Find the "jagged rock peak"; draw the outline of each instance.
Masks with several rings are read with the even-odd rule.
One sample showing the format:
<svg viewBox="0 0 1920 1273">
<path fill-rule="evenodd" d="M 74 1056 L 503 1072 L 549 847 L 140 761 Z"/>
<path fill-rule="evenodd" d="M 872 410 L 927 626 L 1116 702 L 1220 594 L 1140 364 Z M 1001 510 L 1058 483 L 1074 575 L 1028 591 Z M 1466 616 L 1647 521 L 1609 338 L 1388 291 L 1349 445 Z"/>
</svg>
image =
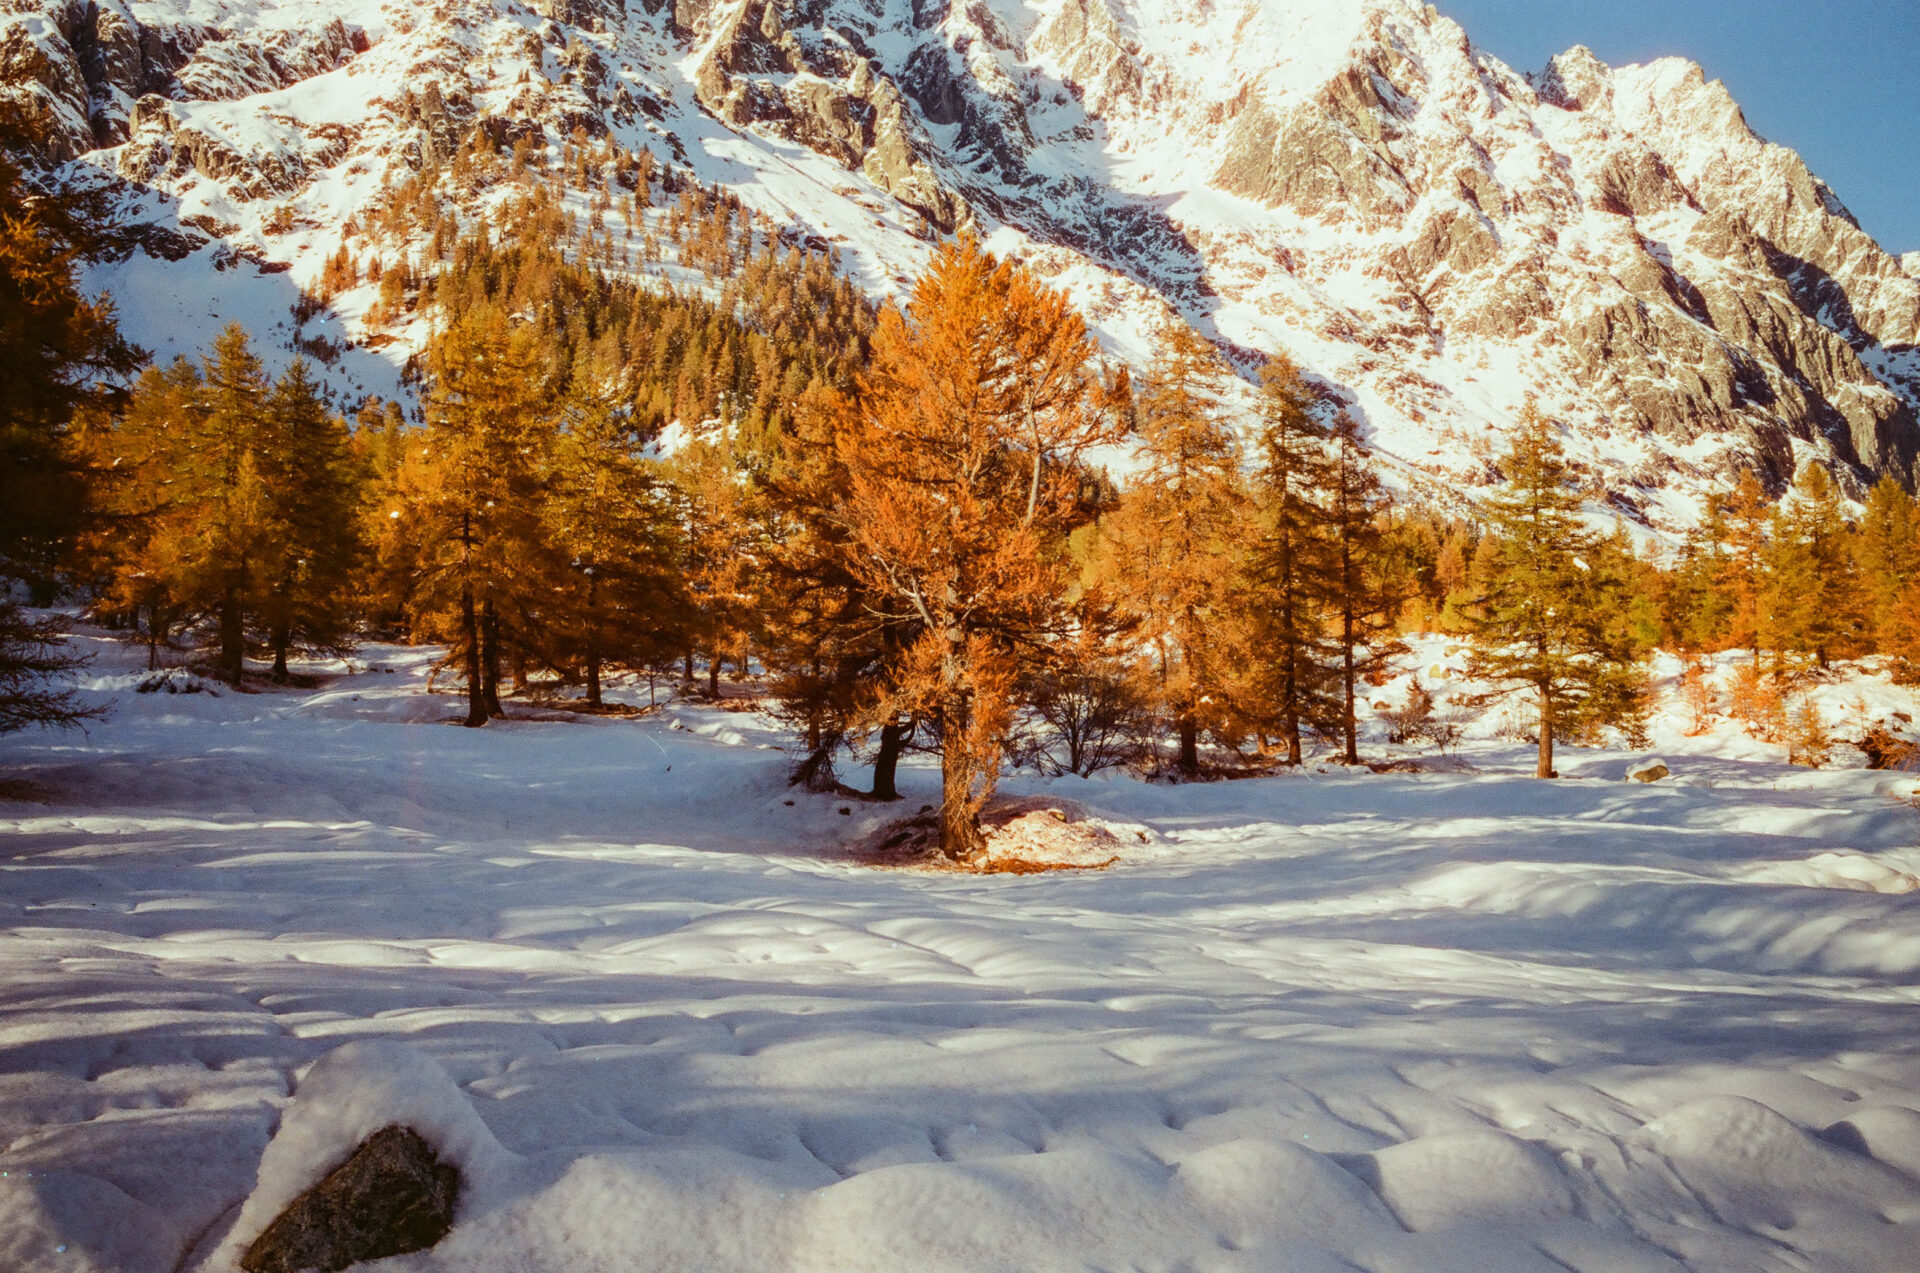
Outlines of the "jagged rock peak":
<svg viewBox="0 0 1920 1273">
<path fill-rule="evenodd" d="M 1543 102 L 1568 110 L 1579 111 L 1589 107 L 1611 105 L 1612 70 L 1583 44 L 1553 58 L 1543 72 L 1529 77 Z"/>
</svg>

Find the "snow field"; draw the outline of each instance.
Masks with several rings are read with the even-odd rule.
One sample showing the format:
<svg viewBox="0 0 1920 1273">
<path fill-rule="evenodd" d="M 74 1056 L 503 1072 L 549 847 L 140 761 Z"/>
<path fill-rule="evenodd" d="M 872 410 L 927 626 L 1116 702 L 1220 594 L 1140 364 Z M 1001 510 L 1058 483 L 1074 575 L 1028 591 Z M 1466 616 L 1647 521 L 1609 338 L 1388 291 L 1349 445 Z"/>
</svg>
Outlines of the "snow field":
<svg viewBox="0 0 1920 1273">
<path fill-rule="evenodd" d="M 1629 785 L 1625 753 L 1567 751 L 1560 784 L 1530 781 L 1530 750 L 1490 739 L 1466 743 L 1460 772 L 1297 776 L 1176 788 L 1113 780 L 1010 780 L 1013 794 L 1065 798 L 1150 835 L 1107 872 L 983 878 L 855 869 L 840 850 L 900 811 L 790 792 L 773 726 L 755 714 L 676 705 L 639 720 L 519 721 L 474 732 L 441 725 L 454 701 L 419 692 L 434 652 L 379 646 L 318 690 L 139 694 L 134 652 L 92 640 L 93 693 L 117 695 L 117 714 L 88 733 L 1 739 L 0 893 L 0 1269 L 223 1270 L 290 1197 L 380 1125 L 410 1122 L 464 1167 L 467 1183 L 454 1232 L 434 1251 L 381 1264 L 387 1270 L 966 1270 L 1365 1270 L 1369 1273 L 1903 1270 L 1920 1263 L 1920 1060 L 1914 1056 L 1920 825 L 1906 774 L 1797 770 L 1728 744 L 1658 735 L 1672 780 Z M 935 773 L 905 771 L 909 809 L 933 797 Z"/>
</svg>

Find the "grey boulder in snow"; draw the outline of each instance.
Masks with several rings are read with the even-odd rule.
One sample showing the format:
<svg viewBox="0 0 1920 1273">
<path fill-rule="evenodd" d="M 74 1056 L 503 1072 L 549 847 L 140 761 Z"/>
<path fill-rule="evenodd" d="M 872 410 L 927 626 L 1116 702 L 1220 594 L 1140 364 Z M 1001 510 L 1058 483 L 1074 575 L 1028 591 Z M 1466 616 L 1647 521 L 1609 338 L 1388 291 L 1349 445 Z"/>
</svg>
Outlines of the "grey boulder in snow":
<svg viewBox="0 0 1920 1273">
<path fill-rule="evenodd" d="M 240 1264 L 247 1273 L 295 1273 L 301 1269 L 333 1273 L 359 1262 L 422 1250 L 435 1245 L 450 1229 L 459 1186 L 459 1171 L 441 1160 L 422 1137 L 409 1128 L 391 1125 L 366 1139 L 347 1161 L 294 1200 L 250 1246 Z"/>
</svg>

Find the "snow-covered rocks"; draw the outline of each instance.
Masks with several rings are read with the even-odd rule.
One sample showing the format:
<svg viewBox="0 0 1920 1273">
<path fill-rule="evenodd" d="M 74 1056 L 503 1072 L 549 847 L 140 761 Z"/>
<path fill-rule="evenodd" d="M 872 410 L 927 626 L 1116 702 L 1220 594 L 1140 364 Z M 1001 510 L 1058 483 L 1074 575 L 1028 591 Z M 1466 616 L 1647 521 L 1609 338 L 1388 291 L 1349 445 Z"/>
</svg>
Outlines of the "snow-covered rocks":
<svg viewBox="0 0 1920 1273">
<path fill-rule="evenodd" d="M 1627 770 L 1625 776 L 1626 780 L 1645 784 L 1657 782 L 1669 777 L 1672 771 L 1663 759 L 1651 758 L 1631 765 Z"/>
<path fill-rule="evenodd" d="M 353 1261 L 374 1257 L 365 1244 L 387 1238 L 383 1255 L 418 1249 L 443 1235 L 458 1193 L 498 1194 L 514 1163 L 442 1068 L 415 1048 L 394 1040 L 375 1039 L 343 1045 L 318 1060 L 301 1080 L 260 1163 L 256 1185 L 209 1267 L 220 1270 L 238 1267 L 253 1273 L 292 1273 L 321 1254 L 350 1254 Z"/>
</svg>

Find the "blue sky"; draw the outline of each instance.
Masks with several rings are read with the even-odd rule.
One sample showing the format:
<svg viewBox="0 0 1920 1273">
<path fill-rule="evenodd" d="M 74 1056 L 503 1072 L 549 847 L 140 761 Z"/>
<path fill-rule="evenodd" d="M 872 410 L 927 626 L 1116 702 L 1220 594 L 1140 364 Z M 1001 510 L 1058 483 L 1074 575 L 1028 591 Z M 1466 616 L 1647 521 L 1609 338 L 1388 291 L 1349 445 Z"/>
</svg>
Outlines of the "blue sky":
<svg viewBox="0 0 1920 1273">
<path fill-rule="evenodd" d="M 1675 54 L 1700 62 L 1710 78 L 1724 79 L 1756 132 L 1798 151 L 1843 199 L 1867 231 L 1893 252 L 1920 250 L 1920 37 L 1920 0 L 1592 0 L 1437 0 L 1437 7 L 1463 25 L 1477 46 L 1524 72 L 1540 69 L 1553 54 L 1583 43 L 1614 66 Z"/>
</svg>

